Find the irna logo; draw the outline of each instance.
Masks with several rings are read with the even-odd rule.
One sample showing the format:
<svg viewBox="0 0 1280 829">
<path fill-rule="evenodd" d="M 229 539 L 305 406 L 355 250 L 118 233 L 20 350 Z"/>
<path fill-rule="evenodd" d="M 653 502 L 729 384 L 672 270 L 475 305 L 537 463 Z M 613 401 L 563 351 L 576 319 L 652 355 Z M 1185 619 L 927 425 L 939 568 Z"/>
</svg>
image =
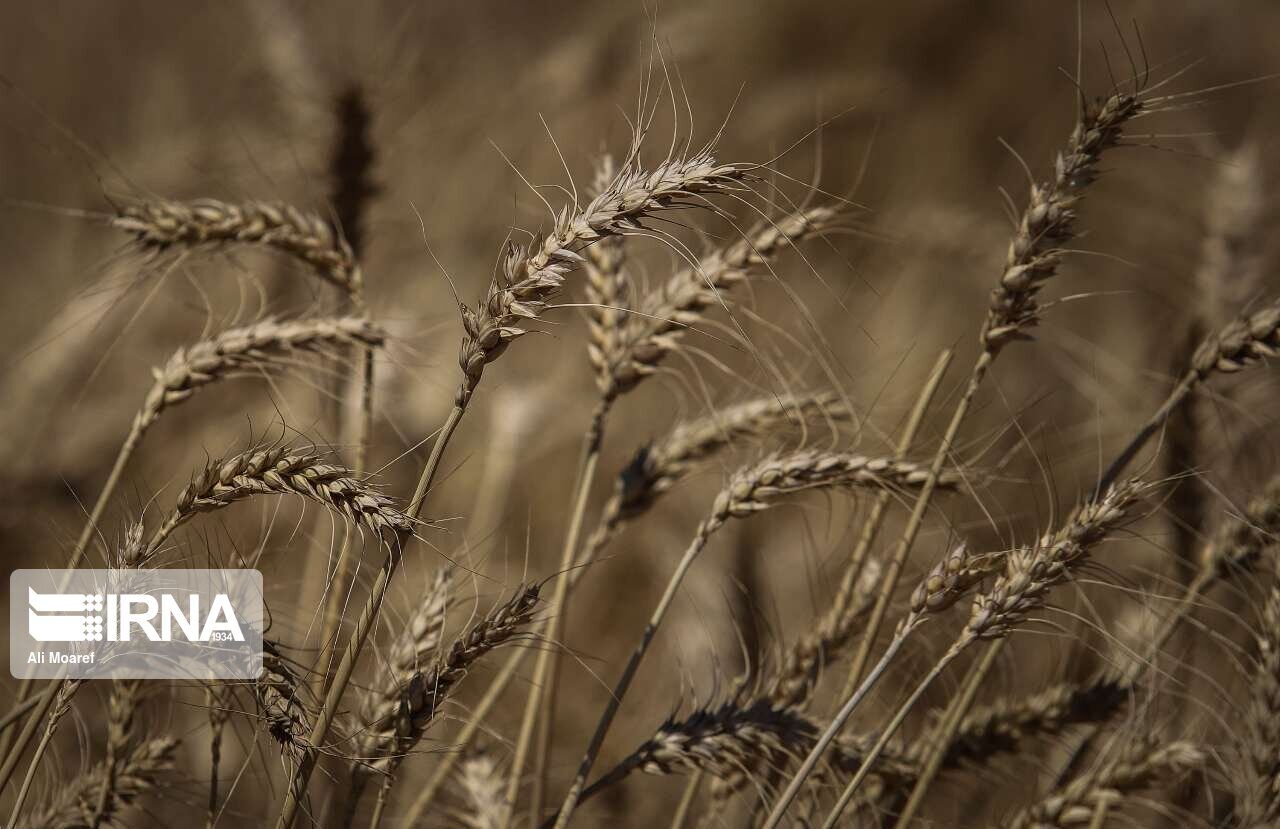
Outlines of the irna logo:
<svg viewBox="0 0 1280 829">
<path fill-rule="evenodd" d="M 39 593 L 29 586 L 29 633 L 32 639 L 42 642 L 87 642 L 94 641 L 127 642 L 140 635 L 153 642 L 173 642 L 175 628 L 188 642 L 245 641 L 244 635 L 227 593 L 215 594 L 204 610 L 198 592 L 185 595 L 185 607 L 173 593 L 161 593 L 158 598 L 150 594 L 131 594 Z"/>
<path fill-rule="evenodd" d="M 18 679 L 81 679 L 252 680 L 260 675 L 265 618 L 261 572 L 248 569 L 114 569 L 14 570 L 10 576 L 9 607 L 10 673 Z"/>
</svg>

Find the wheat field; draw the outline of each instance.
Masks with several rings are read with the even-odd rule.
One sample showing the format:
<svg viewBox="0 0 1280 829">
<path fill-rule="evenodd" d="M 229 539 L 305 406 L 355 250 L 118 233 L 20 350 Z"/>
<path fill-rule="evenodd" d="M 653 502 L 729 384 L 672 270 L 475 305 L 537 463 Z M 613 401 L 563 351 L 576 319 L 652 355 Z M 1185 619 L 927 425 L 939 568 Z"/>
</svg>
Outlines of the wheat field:
<svg viewBox="0 0 1280 829">
<path fill-rule="evenodd" d="M 765 827 L 1280 827 L 1280 444 L 1275 437 L 1280 320 L 1276 248 L 1280 10 L 1265 2 L 788 2 L 356 4 L 264 1 L 206 6 L 9 4 L 0 36 L 0 242 L 8 273 L 0 315 L 0 544 L 11 572 L 20 568 L 247 568 L 262 571 L 267 619 L 261 672 L 254 681 L 24 680 L 0 681 L 0 825 L 16 827 Z"/>
</svg>

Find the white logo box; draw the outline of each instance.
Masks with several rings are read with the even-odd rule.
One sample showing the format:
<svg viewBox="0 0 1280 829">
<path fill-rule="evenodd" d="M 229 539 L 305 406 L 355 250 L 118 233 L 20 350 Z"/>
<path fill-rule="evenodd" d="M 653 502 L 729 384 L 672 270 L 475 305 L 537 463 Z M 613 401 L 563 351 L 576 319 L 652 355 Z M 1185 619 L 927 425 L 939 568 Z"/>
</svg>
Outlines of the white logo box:
<svg viewBox="0 0 1280 829">
<path fill-rule="evenodd" d="M 15 570 L 10 577 L 10 673 L 17 678 L 72 678 L 95 679 L 124 678 L 181 680 L 256 679 L 261 670 L 263 621 L 262 576 L 258 570 L 220 569 L 107 570 L 103 569 L 53 570 Z"/>
</svg>

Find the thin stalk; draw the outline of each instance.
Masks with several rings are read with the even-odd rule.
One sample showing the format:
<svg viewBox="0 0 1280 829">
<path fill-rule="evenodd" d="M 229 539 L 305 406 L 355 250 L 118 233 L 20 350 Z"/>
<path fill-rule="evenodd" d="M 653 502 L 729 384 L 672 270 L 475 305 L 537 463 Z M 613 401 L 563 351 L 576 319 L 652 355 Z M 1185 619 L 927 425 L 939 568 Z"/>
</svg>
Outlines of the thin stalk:
<svg viewBox="0 0 1280 829">
<path fill-rule="evenodd" d="M 1202 570 L 1185 590 L 1178 604 L 1162 626 L 1154 641 L 1150 645 L 1142 659 L 1131 660 L 1126 666 L 1121 676 L 1124 687 L 1132 688 L 1153 667 L 1155 658 L 1171 639 L 1187 616 L 1191 613 L 1203 592 L 1216 580 L 1216 572 L 1212 570 Z M 1076 743 L 1055 779 L 1055 786 L 1059 786 L 1076 774 L 1084 757 L 1101 732 L 1104 723 L 1094 723 L 1089 725 Z"/>
<path fill-rule="evenodd" d="M 1114 483 L 1133 459 L 1159 430 L 1172 414 L 1185 400 L 1201 381 L 1200 375 L 1193 371 L 1182 379 L 1162 405 L 1151 417 L 1129 443 L 1113 461 L 1100 478 L 1095 489 L 1095 494 L 1103 492 Z"/>
<path fill-rule="evenodd" d="M 53 735 L 53 728 L 46 728 L 31 760 L 6 825 L 10 827 L 19 827 L 18 820 L 27 795 L 34 778 L 38 764 Z"/>
<path fill-rule="evenodd" d="M 937 733 L 929 748 L 930 752 L 907 801 L 895 824 L 895 829 L 906 829 L 921 805 L 928 789 L 941 767 L 958 728 L 972 706 L 981 685 L 994 666 L 1007 639 L 999 639 L 990 644 L 979 663 L 969 672 L 961 692 L 946 709 L 943 721 L 939 723 Z"/>
<path fill-rule="evenodd" d="M 890 740 L 896 733 L 918 700 L 927 689 L 972 639 L 960 639 L 934 666 L 898 710 L 893 718 L 883 730 L 876 743 L 864 758 L 859 770 L 846 786 L 839 799 L 823 823 L 822 829 L 834 829 L 847 806 Z M 763 829 L 775 829 L 791 800 L 781 798 Z M 792 782 L 798 792 L 802 777 L 798 775 Z M 830 728 L 824 734 L 830 733 L 834 737 L 839 728 Z"/>
<path fill-rule="evenodd" d="M 847 598 L 851 595 L 860 577 L 867 557 L 880 529 L 893 497 L 893 493 L 886 490 L 877 495 L 872 508 L 863 526 L 847 567 L 838 596 Z M 924 417 L 951 360 L 954 352 L 946 348 L 940 354 L 918 397 L 895 447 L 895 459 L 904 459 L 911 448 Z M 839 614 L 833 612 L 833 618 L 843 614 L 843 608 L 839 608 Z"/>
<path fill-rule="evenodd" d="M 379 611 L 391 578 L 399 563 L 407 537 L 397 537 L 377 576 L 360 617 L 357 621 L 319 712 L 285 799 L 277 824 L 277 829 L 288 829 L 293 823 L 317 760 L 317 750 L 327 735 L 368 634 Z M 445 449 L 465 413 L 465 402 L 459 401 L 450 412 L 422 472 L 407 512 L 411 518 L 418 518 Z"/>
<path fill-rule="evenodd" d="M 609 403 L 605 400 L 596 409 L 584 438 L 572 502 L 570 523 L 562 551 L 555 590 L 546 623 L 544 640 L 548 645 L 539 652 L 508 782 L 506 803 L 516 804 L 521 777 L 532 737 L 537 735 L 530 807 L 533 825 L 537 824 L 542 811 L 559 676 L 559 652 L 555 645 L 560 641 L 567 612 L 571 576 L 588 501 L 599 461 Z M 507 811 L 505 825 L 509 825 L 515 808 Z"/>
<path fill-rule="evenodd" d="M 705 773 L 701 770 L 697 770 L 689 779 L 670 824 L 669 829 L 682 829 L 692 808 Z"/>
<path fill-rule="evenodd" d="M 88 546 L 133 454 L 140 443 L 147 427 L 135 419 L 116 456 L 112 469 L 77 540 L 65 568 L 72 569 L 80 566 L 85 556 Z M 22 706 L 28 701 L 33 683 L 32 679 L 24 678 L 20 683 L 15 696 L 15 705 L 8 716 L 22 717 L 20 710 L 31 710 Z M 6 767 L 10 751 L 20 752 L 25 749 L 39 722 L 29 732 L 23 731 L 25 738 L 20 748 L 14 748 L 11 743 L 13 733 L 6 732 L 0 740 L 0 754 L 6 755 Z M 0 774 L 0 789 L 7 781 L 7 776 Z M 65 578 L 61 590 L 65 590 L 66 582 Z"/>
<path fill-rule="evenodd" d="M 1105 798 L 1100 800 L 1095 808 L 1089 827 L 1089 829 L 1101 829 L 1105 824 L 1108 813 L 1111 800 Z"/>
<path fill-rule="evenodd" d="M 651 643 L 673 600 L 684 577 L 710 538 L 710 531 L 705 524 L 700 526 L 699 530 L 677 565 L 667 584 L 666 588 L 642 634 L 641 639 L 613 690 L 574 779 L 556 818 L 555 829 L 564 829 L 570 820 L 585 787 L 587 779 L 602 746 L 606 735 L 618 710 Z"/>
<path fill-rule="evenodd" d="M 851 666 L 841 697 L 847 699 L 851 696 L 869 659 L 876 637 L 885 618 L 904 565 L 921 527 L 943 466 L 979 388 L 995 355 L 990 350 L 984 349 L 974 364 L 967 387 L 955 410 L 931 465 L 930 475 L 913 508 L 902 536 L 894 550 L 882 580 L 880 592 L 868 622 L 867 627 Z"/>
<path fill-rule="evenodd" d="M 9 827 L 17 827 L 22 808 L 33 781 L 40 762 L 56 730 L 57 725 L 69 708 L 69 701 L 83 680 L 72 680 L 69 684 L 61 679 L 54 683 L 59 689 L 58 706 L 51 715 L 40 740 L 34 752 L 12 809 L 7 825 Z"/>
<path fill-rule="evenodd" d="M 374 810 L 369 825 L 369 829 L 379 829 L 386 806 L 389 800 L 389 796 L 393 780 L 392 776 L 387 776 L 383 781 L 380 787 Z"/>
<path fill-rule="evenodd" d="M 805 779 L 814 771 L 826 750 L 837 738 L 840 730 L 886 669 L 906 641 L 906 629 L 893 639 L 877 664 L 871 670 L 863 684 L 847 700 L 830 725 L 820 736 L 781 796 L 763 825 L 763 829 L 775 829 L 786 810 L 798 794 Z"/>
<path fill-rule="evenodd" d="M 21 757 L 35 733 L 52 707 L 63 683 L 63 677 L 53 681 L 40 696 L 34 698 L 35 703 L 19 735 L 0 769 L 0 793 L 6 788 Z"/>
</svg>

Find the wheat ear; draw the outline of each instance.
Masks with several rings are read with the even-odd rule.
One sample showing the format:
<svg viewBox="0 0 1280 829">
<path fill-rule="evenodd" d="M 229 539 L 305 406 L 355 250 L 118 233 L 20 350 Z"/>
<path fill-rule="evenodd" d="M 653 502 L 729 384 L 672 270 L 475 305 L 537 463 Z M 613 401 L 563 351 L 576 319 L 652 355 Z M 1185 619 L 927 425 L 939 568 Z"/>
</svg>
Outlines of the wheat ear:
<svg viewBox="0 0 1280 829">
<path fill-rule="evenodd" d="M 1231 777 L 1237 796 L 1236 809 L 1241 827 L 1259 827 L 1272 824 L 1280 815 L 1280 688 L 1280 587 L 1273 583 L 1259 615 L 1259 624 L 1256 640 L 1257 651 L 1250 673 L 1248 705 L 1245 710 L 1245 732 L 1241 741 L 1243 758 L 1244 775 Z"/>
<path fill-rule="evenodd" d="M 1122 801 L 1125 794 L 1147 788 L 1162 779 L 1179 776 L 1202 764 L 1205 758 L 1203 751 L 1188 742 L 1175 742 L 1161 745 L 1148 737 L 1129 740 L 1118 757 L 1104 763 L 1092 771 L 1049 793 L 1001 824 L 1002 829 L 1053 829 L 1057 827 L 1088 826 L 1096 810 L 1103 803 L 1114 805 Z"/>
<path fill-rule="evenodd" d="M 250 201 L 237 204 L 213 199 L 200 199 L 186 202 L 169 200 L 142 201 L 125 207 L 110 221 L 113 226 L 133 236 L 144 249 L 163 252 L 175 247 L 217 246 L 231 244 L 260 245 L 280 251 L 305 263 L 321 277 L 356 299 L 358 309 L 363 310 L 362 276 L 351 247 L 326 220 L 287 204 Z"/>
<path fill-rule="evenodd" d="M 662 497 L 712 457 L 746 438 L 770 434 L 787 427 L 812 421 L 846 421 L 852 414 L 835 393 L 819 392 L 811 394 L 769 396 L 751 399 L 725 407 L 707 415 L 677 424 L 669 433 L 636 451 L 617 477 L 612 494 L 603 508 L 596 528 L 585 543 L 583 552 L 574 565 L 577 570 L 594 561 L 613 538 L 624 526 L 647 512 Z"/>
<path fill-rule="evenodd" d="M 179 527 L 198 514 L 219 510 L 239 501 L 261 495 L 294 495 L 320 504 L 356 525 L 377 535 L 389 530 L 406 534 L 412 533 L 415 521 L 396 507 L 391 499 L 344 467 L 326 462 L 321 456 L 285 446 L 252 449 L 226 458 L 210 461 L 179 494 L 172 512 L 149 540 L 144 557 L 146 562 L 157 554 L 168 537 Z"/>
<path fill-rule="evenodd" d="M 141 691 L 141 681 L 136 679 L 120 679 L 113 682 L 108 701 L 106 756 L 102 765 L 102 784 L 90 823 L 91 829 L 97 829 L 113 810 L 119 778 L 120 768 L 130 744 Z"/>
<path fill-rule="evenodd" d="M 750 699 L 731 699 L 717 706 L 700 707 L 681 719 L 671 718 L 661 725 L 650 738 L 584 791 L 582 801 L 619 782 L 636 770 L 655 775 L 673 775 L 703 772 L 735 786 L 755 769 L 776 765 L 781 766 L 809 751 L 821 729 L 820 725 L 793 707 L 775 705 L 767 696 Z M 852 773 L 859 766 L 866 746 L 860 738 L 842 740 L 834 749 L 830 764 L 838 770 Z M 916 770 L 906 750 L 888 751 L 878 772 L 900 782 L 912 780 Z"/>
<path fill-rule="evenodd" d="M 598 362 L 603 368 L 597 378 L 602 397 L 607 403 L 633 389 L 647 377 L 657 371 L 662 361 L 677 348 L 684 333 L 704 321 L 707 310 L 722 302 L 722 294 L 740 285 L 784 251 L 805 240 L 830 230 L 840 215 L 832 206 L 821 205 L 802 209 L 762 224 L 731 245 L 703 257 L 695 266 L 679 271 L 656 291 L 646 295 L 635 313 L 622 322 L 622 330 L 608 343 L 597 343 Z"/>
<path fill-rule="evenodd" d="M 506 790 L 506 775 L 500 763 L 492 753 L 485 751 L 470 752 L 462 762 L 456 777 L 458 787 L 467 806 L 459 815 L 462 825 L 468 829 L 503 829 L 510 817 L 510 804 L 505 800 Z"/>
<path fill-rule="evenodd" d="M 174 768 L 174 755 L 178 742 L 168 736 L 144 741 L 120 758 L 112 787 L 112 796 L 101 816 L 101 823 L 96 825 L 124 826 L 116 819 L 123 809 L 136 802 L 143 795 L 156 788 L 164 774 Z M 106 768 L 100 764 L 88 772 L 72 779 L 67 786 L 62 787 L 54 803 L 31 818 L 26 825 L 33 829 L 85 829 L 93 825 L 96 798 L 105 784 Z"/>
<path fill-rule="evenodd" d="M 387 774 L 387 782 L 406 756 L 421 739 L 454 689 L 476 662 L 494 649 L 516 640 L 531 623 L 539 601 L 539 586 L 532 585 L 517 589 L 508 601 L 498 604 L 452 645 L 440 662 L 426 671 L 416 673 L 401 694 L 400 703 L 394 717 L 394 740 L 388 745 L 379 745 L 379 753 L 384 756 L 375 765 Z M 379 826 L 389 791 L 389 781 L 384 786 L 370 824 L 371 829 Z M 374 725 L 375 733 L 379 733 L 386 727 L 380 723 Z"/>
<path fill-rule="evenodd" d="M 264 647 L 262 668 L 253 686 L 261 717 L 269 736 L 278 744 L 287 758 L 296 763 L 306 745 L 306 739 L 312 718 L 303 700 L 304 684 L 287 662 L 273 643 L 264 640 Z"/>
<path fill-rule="evenodd" d="M 396 717 L 407 689 L 416 676 L 427 668 L 440 645 L 452 596 L 452 570 L 442 568 L 437 571 L 434 581 L 427 589 L 423 600 L 417 605 L 389 650 L 386 675 L 363 693 L 361 717 L 365 725 L 358 743 L 359 757 L 374 761 L 396 745 Z M 356 765 L 357 774 L 366 771 L 366 766 Z"/>
</svg>

